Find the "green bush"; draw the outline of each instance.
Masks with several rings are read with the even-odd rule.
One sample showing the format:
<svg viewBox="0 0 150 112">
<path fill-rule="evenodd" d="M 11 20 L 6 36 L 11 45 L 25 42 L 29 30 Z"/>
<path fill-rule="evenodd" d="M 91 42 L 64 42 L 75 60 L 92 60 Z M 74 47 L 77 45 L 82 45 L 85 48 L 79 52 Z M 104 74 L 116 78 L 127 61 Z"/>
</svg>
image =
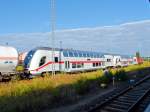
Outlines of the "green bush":
<svg viewBox="0 0 150 112">
<path fill-rule="evenodd" d="M 100 77 L 100 83 L 108 84 L 110 81 L 110 80 L 107 76 L 103 75 L 104 76 Z"/>
<path fill-rule="evenodd" d="M 119 69 L 121 70 L 116 71 L 115 75 L 115 79 L 118 81 L 124 81 L 128 79 L 127 75 L 124 69 Z"/>
<path fill-rule="evenodd" d="M 86 94 L 89 90 L 90 84 L 90 80 L 88 80 L 88 79 L 84 77 L 85 78 L 82 78 L 78 80 L 77 81 L 74 85 L 74 86 L 76 93 L 81 95 Z"/>
<path fill-rule="evenodd" d="M 101 77 L 100 78 L 100 83 L 103 83 L 107 84 L 111 82 L 112 80 L 113 75 L 111 71 L 110 70 Z"/>
</svg>

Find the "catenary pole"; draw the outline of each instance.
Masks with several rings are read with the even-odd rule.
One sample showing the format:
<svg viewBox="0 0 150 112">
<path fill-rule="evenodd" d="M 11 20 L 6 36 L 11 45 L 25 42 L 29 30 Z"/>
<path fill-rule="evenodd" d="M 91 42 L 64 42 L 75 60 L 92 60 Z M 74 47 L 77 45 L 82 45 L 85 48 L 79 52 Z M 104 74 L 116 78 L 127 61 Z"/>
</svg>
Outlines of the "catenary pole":
<svg viewBox="0 0 150 112">
<path fill-rule="evenodd" d="M 52 75 L 55 75 L 55 59 L 54 61 L 55 55 L 55 18 L 56 20 L 55 15 L 55 0 L 51 0 L 51 38 L 52 52 Z"/>
</svg>

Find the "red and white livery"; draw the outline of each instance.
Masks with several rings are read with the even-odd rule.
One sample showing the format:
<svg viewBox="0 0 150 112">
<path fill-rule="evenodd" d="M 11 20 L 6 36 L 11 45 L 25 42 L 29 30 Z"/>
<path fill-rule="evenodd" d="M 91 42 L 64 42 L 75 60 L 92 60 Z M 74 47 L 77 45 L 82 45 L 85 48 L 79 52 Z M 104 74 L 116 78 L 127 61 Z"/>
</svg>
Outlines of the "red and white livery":
<svg viewBox="0 0 150 112">
<path fill-rule="evenodd" d="M 52 56 L 52 48 L 44 47 L 39 47 L 28 52 L 28 53 L 24 61 L 24 66 L 26 71 L 33 75 L 33 76 L 42 74 L 46 72 L 56 71 L 61 72 L 70 72 L 85 71 L 101 69 L 107 67 L 108 67 L 127 66 L 131 64 L 134 64 L 134 60 L 133 57 L 126 56 L 120 55 L 104 54 L 104 53 L 85 51 L 76 50 L 60 49 L 54 49 L 54 56 Z M 54 59 L 51 58 L 53 57 Z"/>
</svg>

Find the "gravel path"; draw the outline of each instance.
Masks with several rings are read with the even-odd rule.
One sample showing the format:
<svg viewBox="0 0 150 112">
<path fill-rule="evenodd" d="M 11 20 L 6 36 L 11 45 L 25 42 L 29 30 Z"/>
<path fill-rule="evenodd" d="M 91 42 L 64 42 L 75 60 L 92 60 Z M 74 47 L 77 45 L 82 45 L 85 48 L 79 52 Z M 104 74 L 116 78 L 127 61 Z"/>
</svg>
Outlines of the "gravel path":
<svg viewBox="0 0 150 112">
<path fill-rule="evenodd" d="M 43 112 L 69 112 L 75 109 L 80 106 L 87 104 L 96 99 L 103 95 L 108 93 L 114 90 L 115 88 L 111 86 L 110 86 L 106 89 L 100 89 L 99 91 L 92 93 L 89 94 L 84 96 L 78 101 L 74 104 L 72 105 L 65 106 L 59 107 L 51 110 L 47 110 Z"/>
</svg>

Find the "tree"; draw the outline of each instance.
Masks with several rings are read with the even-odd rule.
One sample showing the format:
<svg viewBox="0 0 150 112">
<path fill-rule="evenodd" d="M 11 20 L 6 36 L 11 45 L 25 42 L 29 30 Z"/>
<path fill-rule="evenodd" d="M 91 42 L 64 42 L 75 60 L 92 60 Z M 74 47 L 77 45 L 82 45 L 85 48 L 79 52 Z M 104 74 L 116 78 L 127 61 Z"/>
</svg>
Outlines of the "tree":
<svg viewBox="0 0 150 112">
<path fill-rule="evenodd" d="M 139 58 L 140 58 L 140 53 L 138 52 L 136 52 L 136 57 Z"/>
</svg>

